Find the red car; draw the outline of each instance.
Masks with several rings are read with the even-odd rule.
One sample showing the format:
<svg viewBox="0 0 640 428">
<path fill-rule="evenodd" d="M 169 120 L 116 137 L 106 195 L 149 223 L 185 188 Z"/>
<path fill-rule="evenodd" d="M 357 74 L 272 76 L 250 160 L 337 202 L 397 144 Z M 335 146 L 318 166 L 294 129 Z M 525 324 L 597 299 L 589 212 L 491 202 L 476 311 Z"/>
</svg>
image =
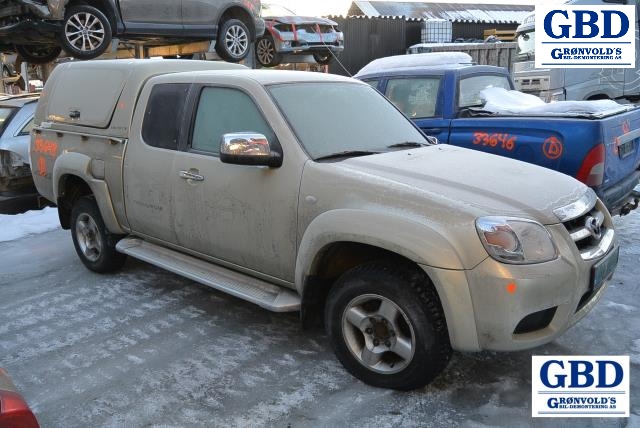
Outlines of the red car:
<svg viewBox="0 0 640 428">
<path fill-rule="evenodd" d="M 0 428 L 39 428 L 39 425 L 33 413 L 21 395 L 17 392 L 15 387 L 4 370 L 0 368 Z"/>
</svg>

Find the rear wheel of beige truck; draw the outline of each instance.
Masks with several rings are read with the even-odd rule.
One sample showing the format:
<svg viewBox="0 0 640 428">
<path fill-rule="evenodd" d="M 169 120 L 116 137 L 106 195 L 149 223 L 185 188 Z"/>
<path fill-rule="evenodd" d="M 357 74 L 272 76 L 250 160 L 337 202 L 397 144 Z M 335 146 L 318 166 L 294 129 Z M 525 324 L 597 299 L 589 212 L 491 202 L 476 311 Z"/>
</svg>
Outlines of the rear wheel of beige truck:
<svg viewBox="0 0 640 428">
<path fill-rule="evenodd" d="M 325 325 L 337 357 L 350 373 L 364 382 L 374 386 L 402 390 L 409 390 L 422 387 L 429 383 L 446 367 L 451 355 L 451 349 L 444 314 L 434 287 L 425 273 L 410 265 L 375 262 L 361 265 L 346 272 L 336 281 L 329 294 L 325 308 Z"/>
<path fill-rule="evenodd" d="M 77 253 L 84 265 L 89 269 L 95 272 L 102 273 L 114 271 L 122 267 L 127 256 L 116 251 L 115 247 L 118 237 L 109 233 L 106 228 L 96 203 L 92 197 L 84 197 L 77 200 L 72 209 L 71 218 L 71 230 L 73 242 Z"/>
</svg>

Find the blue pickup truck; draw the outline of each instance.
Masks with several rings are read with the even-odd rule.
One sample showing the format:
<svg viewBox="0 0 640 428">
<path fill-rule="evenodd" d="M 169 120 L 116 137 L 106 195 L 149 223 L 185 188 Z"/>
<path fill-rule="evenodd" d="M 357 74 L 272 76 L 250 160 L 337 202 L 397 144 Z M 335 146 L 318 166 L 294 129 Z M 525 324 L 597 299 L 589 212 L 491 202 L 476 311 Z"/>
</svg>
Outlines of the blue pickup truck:
<svg viewBox="0 0 640 428">
<path fill-rule="evenodd" d="M 385 95 L 426 134 L 437 137 L 440 142 L 484 151 L 532 163 L 568 174 L 593 188 L 612 213 L 624 215 L 638 207 L 640 171 L 640 108 L 622 106 L 613 113 L 552 115 L 497 114 L 484 110 L 480 92 L 488 86 L 513 90 L 513 83 L 506 69 L 500 67 L 476 65 L 454 55 L 421 54 L 386 58 L 375 61 L 362 69 L 355 77 L 368 83 Z"/>
</svg>

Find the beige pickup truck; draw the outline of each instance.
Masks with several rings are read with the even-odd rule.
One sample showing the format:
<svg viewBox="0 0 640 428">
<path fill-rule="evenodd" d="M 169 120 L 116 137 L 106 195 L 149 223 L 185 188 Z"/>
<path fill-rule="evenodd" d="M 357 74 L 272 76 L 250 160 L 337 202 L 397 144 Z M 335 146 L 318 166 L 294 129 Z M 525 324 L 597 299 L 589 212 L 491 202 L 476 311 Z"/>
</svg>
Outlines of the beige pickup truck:
<svg viewBox="0 0 640 428">
<path fill-rule="evenodd" d="M 323 323 L 339 360 L 355 376 L 372 385 L 410 390 L 425 385 L 444 369 L 453 350 L 521 350 L 550 342 L 587 313 L 601 296 L 617 264 L 618 247 L 610 215 L 590 189 L 566 175 L 502 157 L 430 142 L 405 116 L 367 84 L 337 76 L 301 72 L 253 71 L 238 65 L 202 62 L 134 60 L 69 63 L 58 66 L 48 81 L 37 109 L 30 153 L 35 183 L 40 193 L 57 204 L 62 226 L 70 231 L 80 260 L 91 270 L 104 273 L 122 267 L 127 254 L 274 311 L 300 311 L 305 326 Z"/>
</svg>

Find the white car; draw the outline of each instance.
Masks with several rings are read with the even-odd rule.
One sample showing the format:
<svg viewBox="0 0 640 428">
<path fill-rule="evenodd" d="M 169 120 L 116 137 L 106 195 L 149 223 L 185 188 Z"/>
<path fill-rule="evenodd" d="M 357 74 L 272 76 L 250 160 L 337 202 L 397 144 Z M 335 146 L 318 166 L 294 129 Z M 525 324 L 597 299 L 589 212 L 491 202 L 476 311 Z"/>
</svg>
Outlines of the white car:
<svg viewBox="0 0 640 428">
<path fill-rule="evenodd" d="M 29 157 L 30 131 L 33 125 L 33 120 L 39 95 L 35 94 L 28 94 L 24 95 L 10 96 L 4 99 L 0 98 L 0 192 L 16 190 L 28 185 L 32 185 Z"/>
</svg>

